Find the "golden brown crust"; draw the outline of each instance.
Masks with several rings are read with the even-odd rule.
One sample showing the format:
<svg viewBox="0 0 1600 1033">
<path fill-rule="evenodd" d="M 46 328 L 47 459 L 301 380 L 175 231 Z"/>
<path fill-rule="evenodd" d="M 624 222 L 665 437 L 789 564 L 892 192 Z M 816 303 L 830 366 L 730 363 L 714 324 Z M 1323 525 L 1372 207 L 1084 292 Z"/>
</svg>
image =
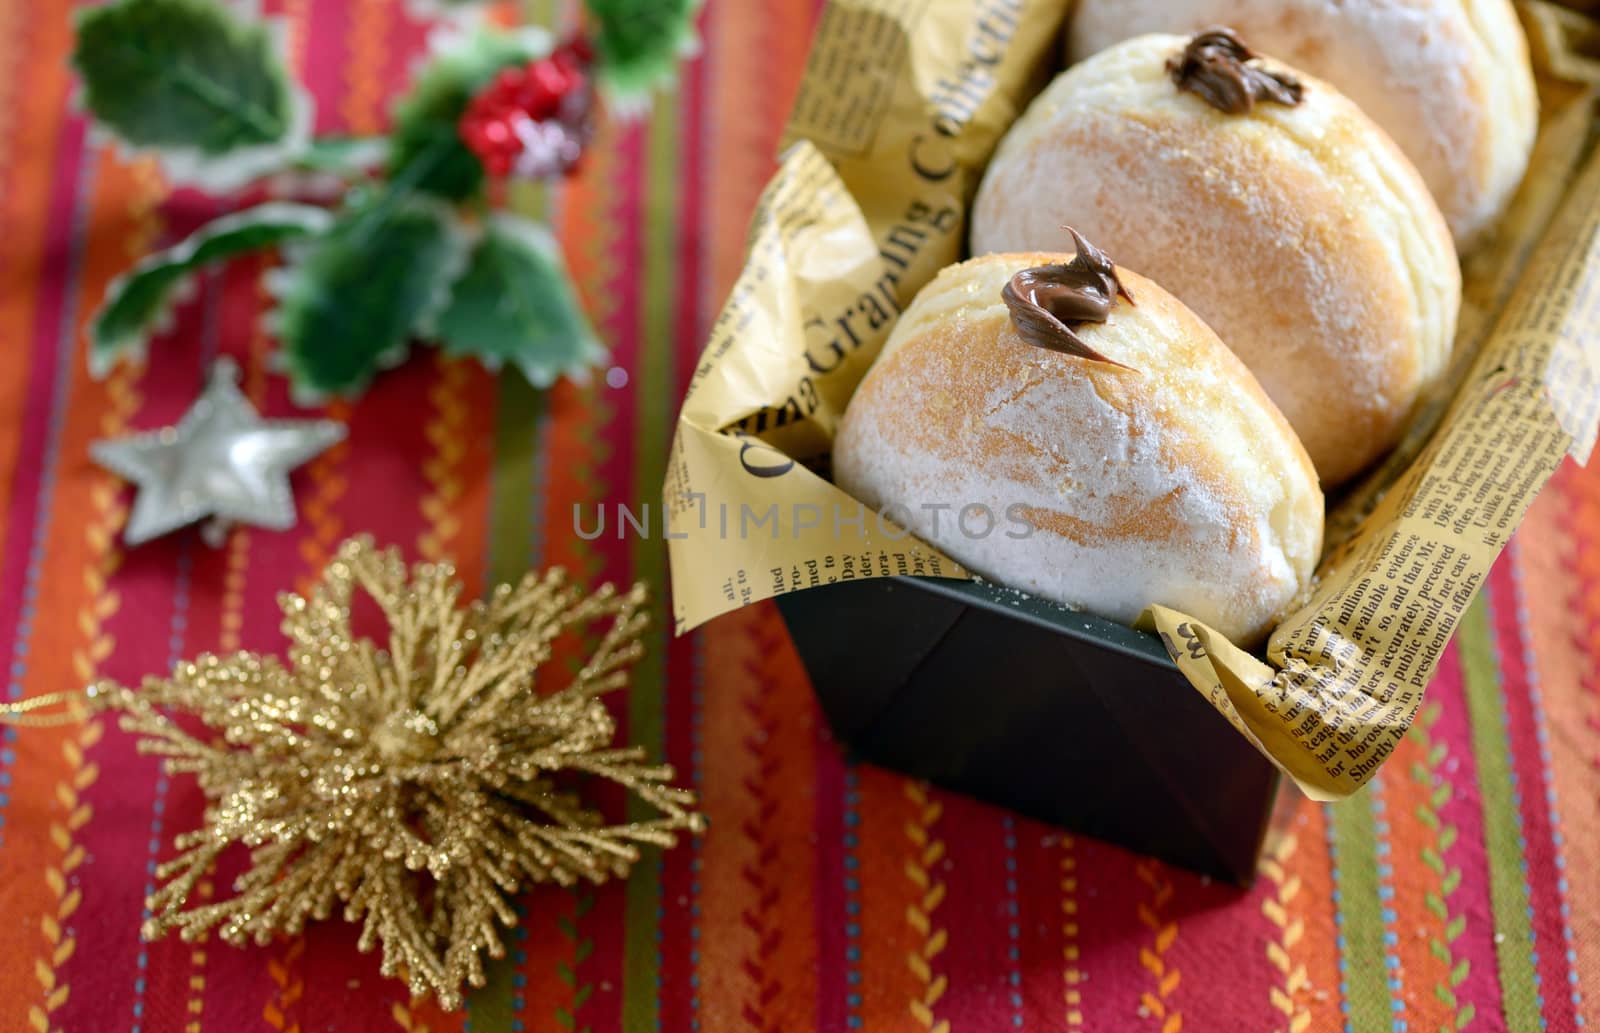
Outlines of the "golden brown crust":
<svg viewBox="0 0 1600 1033">
<path fill-rule="evenodd" d="M 1284 420 L 1246 369 L 1187 307 L 1138 274 L 1120 270 L 1138 305 L 1118 304 L 1105 325 L 1083 324 L 1076 329 L 1092 346 L 1128 369 L 1031 346 L 1017 333 L 998 292 L 1012 272 L 1062 257 L 1036 254 L 986 256 L 951 268 L 925 289 L 852 400 L 836 443 L 835 466 L 841 485 L 873 506 L 980 502 L 1000 512 L 1010 506 L 1039 532 L 1013 554 L 954 535 L 935 540 L 952 555 L 1003 582 L 1070 602 L 1126 621 L 1147 603 L 1212 607 L 1202 618 L 1243 637 L 1256 635 L 1309 577 L 1320 547 L 1321 497 L 1309 459 Z M 1100 564 L 1128 567 L 1117 584 L 1097 587 L 1075 576 Z M 1096 598 L 1095 592 L 1125 592 L 1140 584 L 1187 597 Z"/>
<path fill-rule="evenodd" d="M 1500 215 L 1525 171 L 1537 124 L 1537 101 L 1525 38 L 1509 0 L 1080 0 L 1070 24 L 1070 52 L 1079 61 L 1119 41 L 1149 32 L 1189 33 L 1219 24 L 1233 27 L 1252 48 L 1327 80 L 1350 97 L 1402 147 L 1439 203 L 1460 246 L 1481 237 Z"/>
<path fill-rule="evenodd" d="M 1446 367 L 1459 297 L 1459 275 L 1447 229 L 1413 170 L 1388 138 L 1326 84 L 1307 76 L 1305 101 L 1300 106 L 1260 105 L 1249 115 L 1227 115 L 1173 88 L 1165 76 L 1165 57 L 1183 44 L 1178 36 L 1132 39 L 1071 70 L 1042 95 L 1004 142 L 977 196 L 973 218 L 974 252 L 1060 246 L 1062 225 L 1073 224 L 1126 265 L 1148 273 L 1200 314 L 1245 361 L 1291 420 L 1327 484 L 1336 484 L 1360 471 L 1399 439 L 1417 395 Z"/>
</svg>

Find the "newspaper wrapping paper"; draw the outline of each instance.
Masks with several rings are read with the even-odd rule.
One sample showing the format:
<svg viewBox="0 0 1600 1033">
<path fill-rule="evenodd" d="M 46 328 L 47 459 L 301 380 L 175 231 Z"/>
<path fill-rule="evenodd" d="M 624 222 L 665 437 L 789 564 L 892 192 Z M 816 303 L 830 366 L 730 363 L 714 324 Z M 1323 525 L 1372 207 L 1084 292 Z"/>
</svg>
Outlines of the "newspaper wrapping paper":
<svg viewBox="0 0 1600 1033">
<path fill-rule="evenodd" d="M 664 489 L 676 626 L 679 633 L 759 599 L 836 581 L 893 575 L 970 576 L 957 563 L 901 530 L 893 512 L 873 513 L 828 482 L 828 455 L 838 419 L 904 306 L 939 269 L 962 257 L 967 203 L 1000 136 L 1056 67 L 1069 0 L 832 0 L 824 10 L 788 131 L 789 147 L 752 220 L 747 260 L 688 387 Z M 1493 242 L 1468 258 L 1457 360 L 1444 390 L 1422 405 L 1408 440 L 1330 513 L 1329 548 L 1308 601 L 1279 625 L 1260 660 L 1184 614 L 1153 604 L 1142 622 L 1159 633 L 1180 670 L 1240 732 L 1316 800 L 1343 797 L 1363 785 L 1407 730 L 1448 639 L 1509 535 L 1565 454 L 1587 459 L 1600 417 L 1600 156 L 1588 158 L 1600 74 L 1580 53 L 1597 38 L 1594 24 L 1574 12 L 1534 0 L 1520 5 L 1540 79 L 1542 122 L 1532 170 Z"/>
</svg>

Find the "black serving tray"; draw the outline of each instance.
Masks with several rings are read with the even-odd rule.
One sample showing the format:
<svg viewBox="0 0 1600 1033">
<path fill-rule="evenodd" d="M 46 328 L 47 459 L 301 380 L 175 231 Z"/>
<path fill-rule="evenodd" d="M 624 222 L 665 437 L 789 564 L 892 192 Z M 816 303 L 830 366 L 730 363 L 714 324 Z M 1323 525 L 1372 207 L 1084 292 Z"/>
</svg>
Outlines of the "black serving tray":
<svg viewBox="0 0 1600 1033">
<path fill-rule="evenodd" d="M 779 596 L 777 602 L 835 735 L 864 759 L 1056 825 L 1243 886 L 1252 880 L 1278 785 L 1278 773 L 1180 674 L 1156 637 L 1007 589 L 979 582 L 899 577 L 838 583 Z"/>
</svg>

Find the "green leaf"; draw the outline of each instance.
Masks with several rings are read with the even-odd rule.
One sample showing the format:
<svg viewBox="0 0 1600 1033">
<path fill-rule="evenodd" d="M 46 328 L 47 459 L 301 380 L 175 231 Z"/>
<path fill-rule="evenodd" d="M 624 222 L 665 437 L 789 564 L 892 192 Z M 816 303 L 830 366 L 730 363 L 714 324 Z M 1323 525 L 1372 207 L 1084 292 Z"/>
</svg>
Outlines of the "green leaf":
<svg viewBox="0 0 1600 1033">
<path fill-rule="evenodd" d="M 294 164 L 297 170 L 327 173 L 347 178 L 357 176 L 387 163 L 389 159 L 389 140 L 381 137 L 358 137 L 324 136 L 311 141 L 305 149 L 296 156 Z"/>
<path fill-rule="evenodd" d="M 414 188 L 455 201 L 469 199 L 482 191 L 485 175 L 480 161 L 459 137 L 458 124 L 474 96 L 503 69 L 537 59 L 551 52 L 550 36 L 541 30 L 529 27 L 515 32 L 478 30 L 467 33 L 441 33 L 431 61 L 422 71 L 411 93 L 396 107 L 390 176 L 397 179 L 410 172 Z"/>
<path fill-rule="evenodd" d="M 208 0 L 119 0 L 81 12 L 73 64 L 84 81 L 86 106 L 102 126 L 132 148 L 156 148 L 177 177 L 209 186 L 231 188 L 282 165 L 286 156 L 309 140 L 309 101 L 295 92 L 271 34 L 261 25 L 241 22 L 228 9 Z"/>
<path fill-rule="evenodd" d="M 486 0 L 407 0 L 408 13 L 415 19 L 456 17 L 482 5 Z"/>
<path fill-rule="evenodd" d="M 504 363 L 513 364 L 536 387 L 548 387 L 560 376 L 580 376 L 607 355 L 583 313 L 564 266 L 558 244 L 544 227 L 508 213 L 492 215 L 464 275 L 453 289 L 450 303 L 436 322 L 440 345 L 451 354 L 475 356 L 492 370 Z"/>
<path fill-rule="evenodd" d="M 598 80 L 609 101 L 625 110 L 642 105 L 652 90 L 672 82 L 680 60 L 693 54 L 698 44 L 694 22 L 704 0 L 584 0 L 595 26 L 596 71 Z"/>
<path fill-rule="evenodd" d="M 276 316 L 282 341 L 282 360 L 297 399 L 311 402 L 331 394 L 355 395 L 365 388 L 380 367 L 394 366 L 404 358 L 411 337 L 426 330 L 429 321 L 447 299 L 449 286 L 461 272 L 466 254 L 464 235 L 449 212 L 440 206 L 388 193 L 342 215 L 327 233 L 307 243 L 271 283 L 281 302 Z"/>
<path fill-rule="evenodd" d="M 185 278 L 207 265 L 325 231 L 333 217 L 322 208 L 288 203 L 270 203 L 216 219 L 173 248 L 151 254 L 109 285 L 105 301 L 92 323 L 89 362 L 93 375 L 101 377 L 121 358 L 133 356 L 142 357 L 149 338 L 169 312 L 174 291 Z"/>
</svg>

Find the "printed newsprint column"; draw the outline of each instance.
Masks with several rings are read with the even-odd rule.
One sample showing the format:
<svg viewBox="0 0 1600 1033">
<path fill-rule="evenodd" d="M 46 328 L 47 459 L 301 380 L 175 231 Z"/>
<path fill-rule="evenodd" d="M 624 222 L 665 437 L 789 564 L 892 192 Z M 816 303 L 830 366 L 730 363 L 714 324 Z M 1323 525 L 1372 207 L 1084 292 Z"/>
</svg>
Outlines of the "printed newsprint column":
<svg viewBox="0 0 1600 1033">
<path fill-rule="evenodd" d="M 826 458 L 842 411 L 904 306 L 937 271 L 961 257 L 967 204 L 993 148 L 1059 49 L 1067 0 L 836 0 L 823 11 L 787 135 L 789 147 L 754 216 L 747 260 L 690 383 L 674 443 L 664 492 L 676 627 L 680 633 L 722 613 L 773 595 L 834 581 L 905 574 L 965 578 L 964 569 L 829 484 Z"/>
<path fill-rule="evenodd" d="M 758 207 L 752 234 L 750 260 L 714 327 L 710 344 L 694 374 L 673 446 L 664 493 L 676 625 L 680 633 L 716 615 L 777 594 L 836 581 L 901 574 L 963 577 L 962 568 L 858 503 L 799 461 L 828 450 L 833 425 L 855 385 L 833 386 L 807 357 L 802 297 L 823 305 L 879 275 L 880 259 L 867 227 L 830 165 L 814 148 L 804 144 L 792 149 Z M 830 379 L 859 378 L 865 358 L 842 356 Z"/>
<path fill-rule="evenodd" d="M 1312 602 L 1283 623 L 1269 640 L 1266 664 L 1233 647 L 1211 630 L 1172 610 L 1153 606 L 1151 617 L 1186 676 L 1244 733 L 1315 799 L 1344 797 L 1363 785 L 1408 728 L 1446 644 L 1494 560 L 1534 498 L 1566 453 L 1587 456 L 1596 431 L 1597 366 L 1600 362 L 1600 160 L 1595 154 L 1573 185 L 1436 437 L 1349 543 L 1326 562 Z"/>
</svg>

